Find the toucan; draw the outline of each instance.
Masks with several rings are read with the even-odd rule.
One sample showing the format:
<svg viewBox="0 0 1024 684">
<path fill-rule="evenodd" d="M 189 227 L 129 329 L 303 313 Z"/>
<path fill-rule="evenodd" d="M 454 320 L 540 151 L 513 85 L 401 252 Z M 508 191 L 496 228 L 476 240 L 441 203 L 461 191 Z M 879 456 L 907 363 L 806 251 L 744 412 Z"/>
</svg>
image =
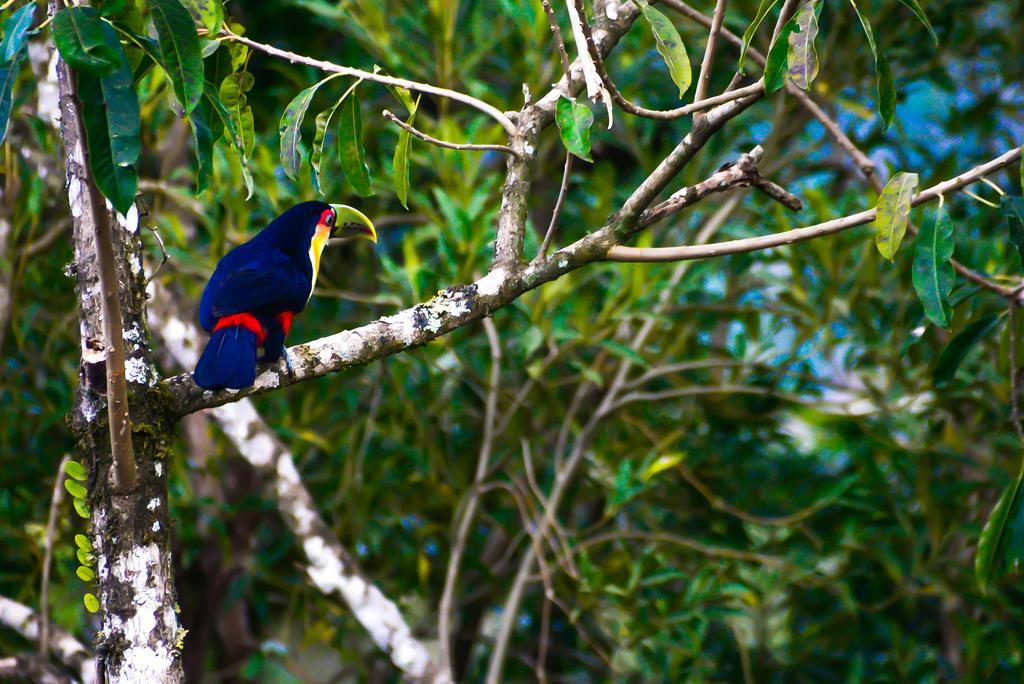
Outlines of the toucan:
<svg viewBox="0 0 1024 684">
<path fill-rule="evenodd" d="M 194 381 L 205 389 L 242 389 L 255 384 L 257 362 L 275 362 L 283 356 L 291 369 L 284 343 L 294 316 L 304 309 L 314 289 L 324 248 L 331 237 L 360 237 L 376 243 L 376 231 L 370 219 L 353 207 L 309 200 L 295 205 L 279 216 L 249 241 L 230 250 L 218 263 L 203 292 L 199 313 L 200 324 L 211 336 L 195 368 Z M 258 359 L 258 348 L 264 352 Z"/>
</svg>

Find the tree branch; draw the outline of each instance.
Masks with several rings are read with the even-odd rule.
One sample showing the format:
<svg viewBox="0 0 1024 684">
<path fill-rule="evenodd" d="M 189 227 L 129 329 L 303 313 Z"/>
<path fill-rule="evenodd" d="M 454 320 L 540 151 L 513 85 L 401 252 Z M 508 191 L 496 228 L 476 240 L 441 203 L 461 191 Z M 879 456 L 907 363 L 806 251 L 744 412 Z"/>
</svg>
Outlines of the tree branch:
<svg viewBox="0 0 1024 684">
<path fill-rule="evenodd" d="M 657 262 L 691 260 L 764 250 L 826 236 L 869 223 L 875 219 L 877 209 L 873 208 L 859 213 L 813 225 L 770 235 L 734 240 L 706 245 L 653 248 L 626 247 L 617 245 L 609 249 L 606 256 L 608 261 L 631 262 Z M 915 195 L 910 204 L 916 206 L 937 199 L 940 195 L 955 191 L 1020 160 L 1021 148 L 1015 148 L 998 157 L 953 178 L 937 184 Z M 993 285 L 1008 293 L 1012 292 L 1012 288 L 1004 288 Z"/>
<path fill-rule="evenodd" d="M 709 90 L 710 82 L 718 36 L 721 31 L 728 0 L 717 0 L 712 23 L 710 27 L 704 55 L 694 94 L 694 101 L 699 101 L 705 99 Z M 699 119 L 701 113 L 695 113 L 694 118 Z"/>
<path fill-rule="evenodd" d="M 428 135 L 411 126 L 400 119 L 390 111 L 385 109 L 381 114 L 387 119 L 421 140 L 442 148 L 466 151 L 497 151 L 512 155 L 516 154 L 512 148 L 506 145 L 486 144 L 454 143 L 443 141 Z"/>
<path fill-rule="evenodd" d="M 50 624 L 48 631 L 50 635 L 49 648 L 50 652 L 69 668 L 78 673 L 83 684 L 95 684 L 97 680 L 96 669 L 92 654 L 72 635 Z M 0 596 L 0 624 L 16 632 L 28 641 L 37 641 L 40 637 L 39 618 L 31 608 L 4 596 Z"/>
<path fill-rule="evenodd" d="M 460 92 L 432 85 L 344 66 L 308 57 L 257 42 L 246 37 L 236 34 L 225 28 L 218 37 L 240 43 L 260 52 L 298 64 L 303 64 L 328 73 L 335 73 L 442 97 L 469 105 L 488 115 L 502 126 L 509 135 L 514 135 L 516 131 L 515 125 L 510 118 L 497 108 L 479 99 Z"/>
</svg>

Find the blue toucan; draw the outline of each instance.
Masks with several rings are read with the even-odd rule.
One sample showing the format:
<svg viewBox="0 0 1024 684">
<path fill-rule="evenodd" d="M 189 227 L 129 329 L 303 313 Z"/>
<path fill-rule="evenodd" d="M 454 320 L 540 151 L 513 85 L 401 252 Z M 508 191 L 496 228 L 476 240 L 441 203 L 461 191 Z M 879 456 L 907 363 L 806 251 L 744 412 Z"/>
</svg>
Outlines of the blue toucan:
<svg viewBox="0 0 1024 684">
<path fill-rule="evenodd" d="M 376 229 L 367 217 L 352 207 L 309 201 L 294 206 L 278 217 L 252 239 L 228 252 L 219 262 L 202 295 L 199 314 L 200 325 L 212 335 L 196 366 L 194 380 L 205 389 L 240 389 L 254 385 L 258 348 L 263 347 L 262 362 L 273 362 L 286 355 L 285 341 L 294 315 L 305 309 L 316 282 L 322 252 L 330 237 L 362 237 L 376 243 Z"/>
</svg>

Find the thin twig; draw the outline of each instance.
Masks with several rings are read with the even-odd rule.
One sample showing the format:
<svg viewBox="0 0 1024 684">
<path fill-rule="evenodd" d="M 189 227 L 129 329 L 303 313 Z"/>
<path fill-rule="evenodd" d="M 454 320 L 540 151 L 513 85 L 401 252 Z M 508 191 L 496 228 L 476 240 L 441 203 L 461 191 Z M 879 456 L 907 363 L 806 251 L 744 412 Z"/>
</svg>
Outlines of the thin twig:
<svg viewBox="0 0 1024 684">
<path fill-rule="evenodd" d="M 542 244 L 535 259 L 542 259 L 546 257 L 551 244 L 560 218 L 570 179 L 571 171 L 573 163 L 573 157 L 571 153 L 567 153 L 560 187 L 549 225 L 544 236 Z"/>
<path fill-rule="evenodd" d="M 44 556 L 41 575 L 40 598 L 40 621 L 39 654 L 45 657 L 49 651 L 50 630 L 49 611 L 49 590 L 54 540 L 60 503 L 63 497 L 64 489 L 63 485 L 65 464 L 70 460 L 70 454 L 65 454 L 59 463 L 52 493 L 44 542 Z"/>
<path fill-rule="evenodd" d="M 712 23 L 709 32 L 705 51 L 694 94 L 694 100 L 699 101 L 706 98 L 709 91 L 711 74 L 714 61 L 718 35 L 721 31 L 728 0 L 717 0 Z M 695 124 L 699 119 L 702 113 L 698 112 L 693 115 Z"/>
<path fill-rule="evenodd" d="M 303 64 L 330 73 L 336 73 L 434 95 L 463 103 L 482 111 L 500 124 L 509 135 L 515 135 L 517 131 L 515 124 L 499 109 L 479 99 L 464 93 L 432 85 L 344 66 L 304 56 L 255 41 L 247 37 L 236 34 L 225 28 L 220 34 L 221 38 L 237 42 L 264 53 L 294 63 Z"/>
<path fill-rule="evenodd" d="M 493 447 L 501 369 L 501 340 L 491 317 L 482 320 L 490 349 L 491 367 L 485 409 L 483 432 L 473 485 L 458 525 L 454 540 L 446 573 L 445 582 L 438 610 L 439 614 L 438 632 L 441 645 L 441 672 L 451 673 L 451 634 L 452 613 L 460 563 L 465 552 L 470 530 L 475 519 Z"/>
<path fill-rule="evenodd" d="M 571 65 L 565 45 L 563 36 L 555 14 L 549 0 L 542 0 L 542 4 L 560 57 L 564 74 L 567 80 L 571 80 Z"/>
<path fill-rule="evenodd" d="M 465 151 L 497 151 L 515 156 L 516 152 L 510 147 L 505 145 L 490 144 L 453 143 L 440 140 L 424 133 L 403 121 L 391 112 L 385 109 L 382 113 L 384 117 L 421 140 L 442 148 Z"/>
<path fill-rule="evenodd" d="M 582 0 L 572 0 L 580 14 L 581 26 L 587 49 L 592 59 L 598 75 L 614 101 L 625 111 L 640 117 L 661 120 L 672 120 L 728 102 L 752 95 L 764 93 L 763 83 L 759 81 L 748 86 L 705 99 L 700 99 L 678 108 L 670 110 L 654 110 L 645 108 L 635 104 L 626 99 L 617 88 L 609 75 L 593 38 L 592 31 L 586 19 Z"/>
</svg>

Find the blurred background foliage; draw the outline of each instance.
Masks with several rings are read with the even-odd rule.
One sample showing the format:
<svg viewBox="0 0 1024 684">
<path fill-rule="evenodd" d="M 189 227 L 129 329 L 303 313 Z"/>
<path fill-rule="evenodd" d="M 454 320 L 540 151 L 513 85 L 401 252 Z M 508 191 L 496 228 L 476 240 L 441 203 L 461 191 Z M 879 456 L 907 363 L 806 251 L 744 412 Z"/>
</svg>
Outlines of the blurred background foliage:
<svg viewBox="0 0 1024 684">
<path fill-rule="evenodd" d="M 952 336 L 984 316 L 1005 314 L 1005 300 L 959 280 L 952 332 L 928 326 L 911 284 L 912 250 L 905 246 L 892 265 L 877 255 L 868 227 L 786 248 L 682 265 L 594 264 L 527 295 L 494 316 L 502 351 L 499 414 L 508 424 L 495 441 L 493 481 L 527 483 L 523 452 L 528 449 L 540 489 L 549 492 L 562 443 L 572 446 L 623 363 L 636 396 L 599 423 L 560 513 L 572 563 L 547 559 L 555 592 L 545 667 L 551 681 L 1020 681 L 1024 671 L 1024 613 L 1018 577 L 1004 578 L 983 594 L 972 571 L 976 540 L 995 499 L 1016 473 L 1021 451 L 1010 422 L 1009 335 L 1005 317 L 966 355 L 951 381 L 936 384 L 935 365 Z M 480 443 L 491 351 L 479 325 L 384 361 L 259 397 L 256 406 L 298 458 L 299 471 L 338 537 L 426 640 L 436 638 L 436 612 L 450 548 L 452 522 L 470 488 Z M 171 479 L 188 672 L 197 681 L 398 681 L 390 665 L 344 608 L 307 584 L 297 547 L 253 473 L 203 415 L 184 422 Z M 38 36 L 20 70 L 13 120 L 3 147 L 3 213 L 11 231 L 0 264 L 12 297 L 0 326 L 0 593 L 37 606 L 44 528 L 58 462 L 73 446 L 65 421 L 79 359 L 61 150 L 45 111 L 48 47 Z M 812 92 L 884 171 L 917 171 L 923 188 L 1019 145 L 1024 136 L 1024 7 L 1012 1 L 935 0 L 923 3 L 940 41 L 937 47 L 904 4 L 891 0 L 859 2 L 889 54 L 899 94 L 896 122 L 884 131 L 876 113 L 873 62 L 847 2 L 825 1 L 818 44 L 822 70 Z M 377 221 L 381 240 L 375 253 L 343 244 L 327 253 L 308 313 L 297 320 L 291 340 L 306 341 L 363 323 L 487 271 L 504 164 L 501 154 L 446 151 L 413 140 L 408 212 L 395 197 L 390 170 L 398 131 L 379 112 L 405 112 L 387 88 L 364 82 L 359 91 L 373 197 L 356 196 L 325 147 L 321 183 L 326 198 L 356 205 Z M 508 109 L 545 92 L 561 71 L 539 0 L 232 2 L 227 13 L 255 40 L 316 57 L 459 89 Z M 138 81 L 144 132 L 139 184 L 171 259 L 159 273 L 194 317 L 202 286 L 218 258 L 293 203 L 315 197 L 307 163 L 293 182 L 278 160 L 278 122 L 287 103 L 322 75 L 257 53 L 248 57 L 256 143 L 248 165 L 256 188 L 248 201 L 238 158 L 223 141 L 216 146 L 210 187 L 198 195 L 189 126 L 169 109 L 170 83 L 154 68 Z M 796 216 L 756 194 L 720 195 L 640 236 L 638 244 L 684 244 L 714 220 L 717 240 L 773 232 L 859 211 L 876 201 L 856 169 L 794 99 L 780 91 L 727 125 L 672 186 L 695 182 L 758 143 L 768 149 L 762 171 L 803 198 L 807 207 Z M 520 508 L 506 490 L 489 491 L 469 541 L 457 606 L 457 663 L 467 681 L 481 681 L 508 588 L 525 545 Z M 595 107 L 594 164 L 576 163 L 556 243 L 566 244 L 601 224 L 688 129 L 688 119 L 664 124 L 617 114 L 611 131 Z M 959 261 L 1014 285 L 1023 272 L 998 211 L 959 194 L 948 198 Z M 625 95 L 657 109 L 676 106 L 675 91 L 650 36 L 638 22 L 608 62 Z M 84 526 L 65 500 L 58 528 L 51 601 L 56 622 L 87 639 L 97 624 L 82 609 L 72 536 Z M 473 109 L 424 96 L 416 126 L 444 140 L 502 143 L 502 130 Z M 542 634 L 543 586 L 531 584 L 516 623 L 506 680 L 532 681 Z M 543 135 L 526 251 L 534 254 L 556 198 L 564 155 L 553 128 Z M 304 126 L 304 149 L 312 141 L 313 119 L 352 83 L 336 78 L 317 93 Z M 706 30 L 666 8 L 698 64 Z M 720 92 L 731 78 L 737 52 L 724 43 L 710 90 Z M 730 2 L 726 26 L 742 34 L 758 3 Z M 1020 192 L 1016 170 L 992 177 L 1005 191 Z M 639 326 L 655 321 L 643 346 L 630 346 Z M 0 632 L 0 651 L 22 649 L 11 634 Z M 690 370 L 658 374 L 679 362 L 701 362 Z M 935 210 L 922 207 L 911 218 L 922 224 Z M 710 15 L 714 2 L 695 0 L 694 6 Z M 764 51 L 770 27 L 753 41 Z M 160 247 L 146 235 L 154 263 Z"/>
</svg>

